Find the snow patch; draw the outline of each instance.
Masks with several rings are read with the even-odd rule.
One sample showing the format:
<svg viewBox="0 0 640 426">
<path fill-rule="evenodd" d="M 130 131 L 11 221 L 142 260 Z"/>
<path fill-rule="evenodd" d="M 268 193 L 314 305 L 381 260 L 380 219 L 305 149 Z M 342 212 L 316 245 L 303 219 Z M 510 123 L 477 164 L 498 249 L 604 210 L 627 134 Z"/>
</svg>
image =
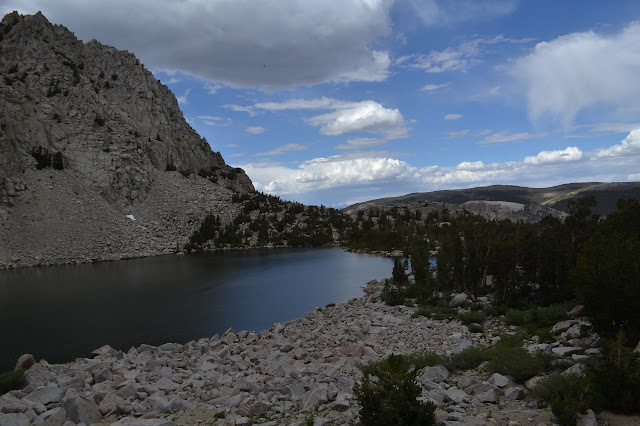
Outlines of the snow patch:
<svg viewBox="0 0 640 426">
<path fill-rule="evenodd" d="M 136 219 L 133 214 L 128 214 L 130 215 L 126 215 L 127 218 L 131 220 L 135 221 Z"/>
</svg>

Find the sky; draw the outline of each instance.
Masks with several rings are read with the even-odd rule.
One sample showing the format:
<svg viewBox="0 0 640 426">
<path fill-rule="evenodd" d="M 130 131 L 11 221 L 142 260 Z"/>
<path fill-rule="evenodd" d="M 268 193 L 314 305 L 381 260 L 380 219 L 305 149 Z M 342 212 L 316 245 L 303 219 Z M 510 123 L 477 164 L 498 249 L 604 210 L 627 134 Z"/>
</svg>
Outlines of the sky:
<svg viewBox="0 0 640 426">
<path fill-rule="evenodd" d="M 640 1 L 542 0 L 117 0 L 0 0 L 1 15 L 16 10 L 25 15 L 41 11 L 52 23 L 64 25 L 86 42 L 92 39 L 132 52 L 175 94 L 187 121 L 231 166 L 244 168 L 258 190 L 307 204 L 340 207 L 367 200 L 410 193 L 501 184 L 542 187 L 572 182 L 640 181 Z"/>
</svg>

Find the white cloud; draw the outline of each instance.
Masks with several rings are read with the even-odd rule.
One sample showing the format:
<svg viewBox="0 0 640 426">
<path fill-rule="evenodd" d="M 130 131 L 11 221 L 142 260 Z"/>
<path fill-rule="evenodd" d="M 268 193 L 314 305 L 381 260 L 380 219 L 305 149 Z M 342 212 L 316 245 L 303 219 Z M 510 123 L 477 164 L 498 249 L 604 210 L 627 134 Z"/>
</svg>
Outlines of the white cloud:
<svg viewBox="0 0 640 426">
<path fill-rule="evenodd" d="M 246 112 L 251 116 L 255 116 L 255 112 L 253 108 L 248 106 L 244 106 L 232 104 L 226 104 L 221 106 L 224 108 L 229 109 L 236 112 Z"/>
<path fill-rule="evenodd" d="M 218 117 L 217 116 L 202 115 L 196 117 L 201 120 L 205 125 L 220 127 L 229 126 L 232 122 L 232 120 L 228 118 Z"/>
<path fill-rule="evenodd" d="M 371 48 L 376 41 L 391 34 L 390 10 L 394 0 L 334 0 L 312 1 L 288 0 L 191 0 L 187 1 L 115 0 L 108 2 L 90 2 L 83 0 L 14 0 L 3 2 L 3 9 L 16 8 L 24 13 L 35 13 L 40 9 L 51 22 L 64 25 L 85 41 L 93 39 L 133 52 L 151 69 L 180 71 L 212 81 L 222 82 L 233 87 L 257 87 L 271 89 L 341 80 L 354 81 L 379 81 L 387 77 L 388 53 Z"/>
<path fill-rule="evenodd" d="M 450 84 L 450 82 L 446 82 L 448 83 L 438 84 L 428 84 L 422 87 L 421 90 L 429 92 L 435 91 L 449 86 Z"/>
<path fill-rule="evenodd" d="M 347 133 L 362 132 L 382 135 L 383 141 L 379 145 L 393 139 L 404 138 L 408 136 L 408 129 L 406 121 L 398 109 L 386 108 L 377 102 L 371 101 L 350 102 L 325 97 L 310 99 L 292 99 L 281 102 L 255 103 L 250 110 L 261 109 L 271 111 L 296 110 L 334 110 L 327 113 L 309 117 L 304 120 L 309 124 L 320 128 L 320 134 L 335 136 Z M 366 144 L 362 138 L 347 143 L 359 149 L 358 144 Z M 349 149 L 344 145 L 339 149 Z M 365 141 L 371 142 L 372 138 Z"/>
<path fill-rule="evenodd" d="M 481 51 L 480 49 L 481 39 L 474 39 L 476 40 L 467 41 L 454 48 L 449 47 L 442 51 L 432 51 L 427 55 L 417 55 L 414 62 L 410 64 L 410 68 L 422 69 L 427 72 L 432 73 L 438 73 L 446 71 L 465 71 L 473 65 L 480 62 Z"/>
<path fill-rule="evenodd" d="M 336 136 L 346 133 L 359 132 L 364 132 L 376 134 L 383 134 L 389 139 L 403 138 L 408 136 L 408 132 L 404 118 L 398 109 L 389 109 L 374 101 L 362 101 L 345 106 L 332 112 L 311 117 L 304 120 L 313 126 L 320 127 L 320 134 Z"/>
<path fill-rule="evenodd" d="M 612 105 L 620 108 L 635 107 L 640 93 L 640 80 L 638 76 L 640 69 L 640 23 L 634 22 L 618 33 L 611 35 L 598 34 L 592 31 L 565 35 L 551 41 L 538 43 L 532 53 L 515 61 L 509 70 L 526 93 L 530 115 L 534 120 L 543 115 L 560 118 L 567 127 L 581 110 L 598 105 Z"/>
<path fill-rule="evenodd" d="M 246 128 L 245 131 L 251 134 L 260 134 L 265 132 L 266 130 L 265 128 L 258 126 L 250 126 Z"/>
<path fill-rule="evenodd" d="M 488 20 L 513 13 L 517 8 L 519 0 L 465 0 L 453 2 L 444 0 L 410 0 L 410 4 L 412 5 L 415 12 L 424 24 L 428 26 L 445 26 L 468 21 L 481 21 Z"/>
<path fill-rule="evenodd" d="M 207 93 L 212 94 L 212 95 L 218 93 L 216 92 L 225 86 L 221 84 L 207 83 L 204 86 L 207 91 Z"/>
<path fill-rule="evenodd" d="M 576 147 L 567 147 L 566 149 L 553 151 L 543 151 L 534 156 L 529 156 L 524 159 L 524 163 L 532 165 L 551 164 L 574 161 L 578 161 L 583 159 L 583 151 Z"/>
<path fill-rule="evenodd" d="M 606 157 L 612 157 L 635 156 L 640 155 L 640 129 L 637 129 L 630 132 L 629 134 L 620 144 L 614 145 L 606 149 L 600 150 L 596 153 L 596 156 L 601 158 Z"/>
<path fill-rule="evenodd" d="M 255 156 L 267 156 L 280 155 L 292 151 L 300 151 L 308 149 L 307 146 L 295 143 L 289 143 L 291 144 L 286 144 L 269 151 L 255 154 Z"/>
<path fill-rule="evenodd" d="M 539 138 L 543 138 L 548 134 L 542 133 L 535 134 L 523 132 L 524 133 L 513 133 L 508 130 L 501 130 L 503 131 L 496 132 L 492 134 L 487 134 L 485 138 L 476 143 L 482 144 L 501 143 L 511 142 L 515 142 L 527 139 Z"/>
<path fill-rule="evenodd" d="M 444 120 L 457 120 L 463 118 L 463 115 L 461 114 L 447 114 L 444 116 Z"/>
<path fill-rule="evenodd" d="M 408 68 L 421 69 L 429 73 L 438 73 L 450 71 L 458 71 L 465 72 L 473 66 L 482 62 L 482 58 L 490 53 L 499 52 L 500 49 L 491 48 L 491 46 L 501 44 L 521 44 L 530 42 L 534 39 L 527 38 L 523 39 L 512 39 L 500 35 L 492 37 L 478 37 L 460 42 L 455 46 L 451 46 L 441 51 L 433 50 L 428 54 L 420 54 L 410 55 L 402 58 L 404 62 L 408 62 Z M 498 91 L 499 87 L 491 89 L 492 94 Z"/>
<path fill-rule="evenodd" d="M 191 90 L 189 87 L 188 90 L 187 88 L 182 96 L 177 96 L 176 98 L 178 102 L 178 104 L 182 105 L 183 104 L 188 104 L 188 95 L 190 94 Z"/>
<path fill-rule="evenodd" d="M 392 158 L 393 153 L 373 151 L 349 151 L 347 155 L 319 158 L 288 166 L 282 163 L 269 164 L 253 163 L 242 165 L 259 190 L 291 197 L 305 202 L 343 205 L 354 200 L 365 201 L 385 195 L 397 195 L 441 189 L 497 184 L 511 184 L 542 187 L 570 182 L 589 181 L 621 181 L 638 180 L 640 175 L 637 171 L 638 157 L 640 153 L 640 129 L 631 133 L 622 143 L 601 151 L 585 152 L 576 147 L 553 151 L 543 151 L 516 161 L 485 163 L 481 161 L 464 161 L 452 167 L 437 166 L 415 167 L 404 161 Z"/>
<path fill-rule="evenodd" d="M 351 138 L 353 139 L 348 139 L 346 144 L 339 144 L 334 147 L 337 149 L 343 150 L 360 149 L 365 149 L 374 147 L 386 144 L 388 140 L 376 138 Z"/>
</svg>

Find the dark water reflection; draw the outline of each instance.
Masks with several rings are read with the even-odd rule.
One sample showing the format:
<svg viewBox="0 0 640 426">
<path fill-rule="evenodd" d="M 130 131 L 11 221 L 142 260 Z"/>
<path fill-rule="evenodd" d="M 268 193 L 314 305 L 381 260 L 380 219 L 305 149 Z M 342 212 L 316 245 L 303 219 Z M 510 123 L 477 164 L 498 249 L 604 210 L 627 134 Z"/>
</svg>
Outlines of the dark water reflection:
<svg viewBox="0 0 640 426">
<path fill-rule="evenodd" d="M 29 353 L 52 362 L 68 361 L 78 356 L 85 356 L 93 349 L 105 344 L 124 350 L 141 343 L 158 344 L 169 342 L 183 342 L 224 332 L 228 328 L 262 331 L 274 323 L 292 319 L 319 306 L 334 302 L 343 302 L 362 294 L 361 288 L 368 280 L 385 278 L 391 274 L 392 261 L 381 257 L 343 252 L 340 248 L 261 250 L 155 257 L 125 261 L 0 271 L 0 372 L 12 368 L 19 354 Z"/>
</svg>

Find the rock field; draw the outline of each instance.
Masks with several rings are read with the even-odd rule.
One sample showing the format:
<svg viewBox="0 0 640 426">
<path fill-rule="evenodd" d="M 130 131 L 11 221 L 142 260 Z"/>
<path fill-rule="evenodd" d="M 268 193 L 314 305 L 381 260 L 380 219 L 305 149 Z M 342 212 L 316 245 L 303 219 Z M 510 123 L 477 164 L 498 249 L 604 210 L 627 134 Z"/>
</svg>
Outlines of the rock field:
<svg viewBox="0 0 640 426">
<path fill-rule="evenodd" d="M 44 361 L 37 362 L 26 372 L 27 387 L 20 391 L 11 391 L 0 398 L 0 425 L 44 424 L 70 426 L 74 424 L 159 425 L 217 424 L 221 425 L 266 424 L 358 424 L 358 407 L 353 394 L 353 385 L 362 378 L 360 367 L 369 362 L 381 360 L 390 354 L 407 354 L 419 351 L 432 351 L 442 355 L 458 352 L 472 345 L 490 345 L 498 331 L 503 331 L 497 321 L 487 325 L 485 333 L 472 333 L 457 321 L 436 321 L 420 316 L 412 317 L 415 307 L 387 306 L 378 300 L 382 285 L 374 281 L 367 284 L 365 296 L 315 310 L 286 323 L 277 323 L 261 333 L 229 330 L 222 335 L 181 344 L 167 343 L 157 347 L 144 345 L 121 352 L 107 345 L 94 351 L 93 358 L 62 365 L 51 365 Z M 540 409 L 521 399 L 539 377 L 522 384 L 499 374 L 489 374 L 480 368 L 454 375 L 441 365 L 417 371 L 417 379 L 423 390 L 421 397 L 437 403 L 436 417 L 443 425 L 552 425 L 554 418 L 549 409 Z M 585 323 L 579 319 L 558 323 L 554 329 L 558 341 L 552 344 L 531 344 L 528 349 L 550 351 L 570 367 L 567 373 L 580 373 L 580 358 L 597 352 L 597 338 L 578 338 L 576 332 Z M 596 425 L 594 416 L 584 416 L 582 425 Z M 18 363 L 26 367 L 34 360 L 25 354 Z"/>
</svg>

